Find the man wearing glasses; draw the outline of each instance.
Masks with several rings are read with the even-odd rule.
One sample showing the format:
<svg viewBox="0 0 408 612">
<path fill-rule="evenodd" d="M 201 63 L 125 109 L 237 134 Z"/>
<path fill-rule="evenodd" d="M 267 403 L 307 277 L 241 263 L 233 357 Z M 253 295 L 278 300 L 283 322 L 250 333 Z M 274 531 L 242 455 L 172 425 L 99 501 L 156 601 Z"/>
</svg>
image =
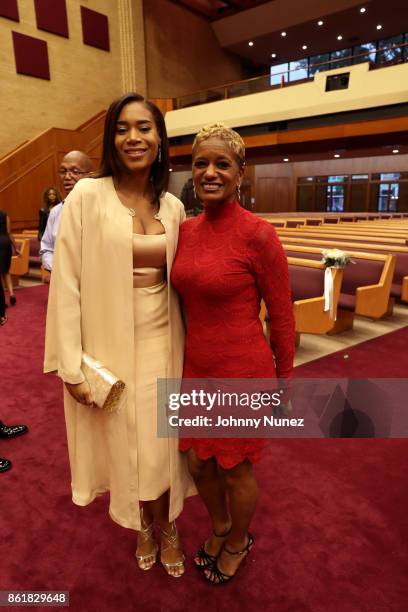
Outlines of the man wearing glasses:
<svg viewBox="0 0 408 612">
<path fill-rule="evenodd" d="M 63 187 L 66 196 L 70 193 L 77 182 L 82 178 L 90 175 L 92 171 L 92 163 L 89 157 L 84 153 L 80 151 L 70 151 L 63 159 L 58 170 Z M 40 255 L 43 267 L 47 270 L 51 271 L 56 238 L 63 206 L 64 202 L 61 202 L 51 210 L 48 220 L 46 228 L 41 241 Z"/>
</svg>

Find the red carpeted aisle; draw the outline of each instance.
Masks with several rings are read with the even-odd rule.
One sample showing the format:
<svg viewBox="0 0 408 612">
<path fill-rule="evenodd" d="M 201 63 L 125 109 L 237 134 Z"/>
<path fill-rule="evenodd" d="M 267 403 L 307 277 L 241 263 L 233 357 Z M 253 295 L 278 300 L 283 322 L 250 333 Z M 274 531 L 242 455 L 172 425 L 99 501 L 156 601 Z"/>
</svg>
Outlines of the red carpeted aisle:
<svg viewBox="0 0 408 612">
<path fill-rule="evenodd" d="M 70 609 L 75 611 L 145 611 L 270 610 L 278 612 L 405 612 L 408 606 L 407 553 L 408 530 L 406 472 L 408 444 L 405 440 L 300 440 L 274 441 L 265 459 L 257 469 L 261 491 L 260 501 L 253 527 L 256 543 L 244 569 L 230 585 L 217 588 L 206 584 L 191 564 L 191 556 L 208 531 L 208 522 L 198 498 L 188 500 L 179 523 L 188 557 L 187 574 L 180 580 L 170 579 L 159 566 L 143 574 L 134 561 L 135 534 L 113 523 L 108 517 L 106 499 L 100 499 L 87 508 L 75 507 L 70 500 L 69 477 L 60 381 L 41 375 L 44 319 L 47 287 L 36 287 L 18 291 L 16 308 L 9 309 L 10 321 L 0 332 L 0 416 L 6 423 L 25 422 L 31 427 L 28 436 L 0 443 L 0 455 L 10 458 L 15 465 L 11 471 L 0 475 L 0 589 L 31 590 L 69 590 L 71 598 Z M 342 369 L 332 370 L 336 355 L 302 367 L 301 376 L 314 375 L 313 368 L 317 366 L 319 375 L 346 375 Z M 395 342 L 390 334 L 379 342 L 382 364 L 398 360 Z M 362 351 L 360 363 L 366 349 L 361 345 L 348 350 L 350 364 L 355 351 Z"/>
<path fill-rule="evenodd" d="M 408 326 L 334 353 L 325 357 L 314 360 L 296 368 L 296 377 L 337 378 L 408 378 Z"/>
</svg>

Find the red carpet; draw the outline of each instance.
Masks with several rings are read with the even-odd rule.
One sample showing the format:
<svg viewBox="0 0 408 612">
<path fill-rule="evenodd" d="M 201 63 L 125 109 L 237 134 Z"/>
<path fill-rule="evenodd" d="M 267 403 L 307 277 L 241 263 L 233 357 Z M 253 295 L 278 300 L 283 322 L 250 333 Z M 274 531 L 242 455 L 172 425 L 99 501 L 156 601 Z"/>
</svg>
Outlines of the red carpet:
<svg viewBox="0 0 408 612">
<path fill-rule="evenodd" d="M 300 377 L 333 378 L 408 378 L 408 326 L 395 331 L 367 341 L 309 362 L 296 368 L 296 376 Z"/>
<path fill-rule="evenodd" d="M 134 558 L 135 534 L 113 523 L 108 517 L 106 499 L 100 499 L 88 508 L 78 508 L 70 501 L 69 478 L 60 381 L 41 375 L 44 317 L 47 288 L 37 287 L 17 291 L 18 306 L 9 310 L 10 321 L 0 332 L 0 417 L 7 423 L 26 422 L 31 430 L 27 436 L 0 443 L 0 455 L 10 458 L 15 465 L 11 471 L 0 475 L 1 507 L 0 590 L 69 590 L 71 599 L 70 610 L 93 612 L 211 610 L 246 611 L 250 609 L 283 612 L 405 612 L 408 604 L 408 568 L 407 549 L 408 533 L 406 472 L 408 445 L 405 440 L 299 440 L 273 441 L 268 454 L 257 469 L 261 496 L 253 527 L 255 546 L 244 568 L 230 585 L 217 588 L 206 584 L 191 566 L 191 556 L 208 532 L 208 521 L 197 497 L 188 501 L 179 523 L 189 561 L 185 577 L 179 580 L 168 578 L 160 566 L 145 574 L 138 570 Z M 395 332 L 382 338 L 382 366 L 402 361 L 406 347 L 396 355 L 400 336 Z M 337 374 L 331 369 L 339 358 L 338 353 L 301 368 L 318 368 L 319 376 Z M 364 344 L 347 350 L 353 360 L 363 361 Z"/>
</svg>

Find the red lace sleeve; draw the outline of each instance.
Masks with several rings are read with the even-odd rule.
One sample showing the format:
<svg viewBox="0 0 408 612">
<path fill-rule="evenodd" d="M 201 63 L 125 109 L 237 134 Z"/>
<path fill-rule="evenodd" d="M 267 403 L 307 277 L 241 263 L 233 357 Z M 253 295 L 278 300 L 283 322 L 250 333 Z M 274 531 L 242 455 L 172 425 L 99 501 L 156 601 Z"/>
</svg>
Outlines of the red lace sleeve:
<svg viewBox="0 0 408 612">
<path fill-rule="evenodd" d="M 259 225 L 249 247 L 248 254 L 253 272 L 262 297 L 266 303 L 270 324 L 270 337 L 271 345 L 275 358 L 277 374 L 278 378 L 286 378 L 292 376 L 295 344 L 295 329 L 287 260 L 281 244 L 274 228 L 263 220 Z"/>
</svg>

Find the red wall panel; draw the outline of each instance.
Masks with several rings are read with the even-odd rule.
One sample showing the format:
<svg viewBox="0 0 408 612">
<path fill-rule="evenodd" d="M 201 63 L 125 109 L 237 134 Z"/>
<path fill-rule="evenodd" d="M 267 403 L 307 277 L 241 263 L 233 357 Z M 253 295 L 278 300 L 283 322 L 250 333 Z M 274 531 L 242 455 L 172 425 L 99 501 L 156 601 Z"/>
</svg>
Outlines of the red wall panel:
<svg viewBox="0 0 408 612">
<path fill-rule="evenodd" d="M 83 42 L 88 45 L 93 46 L 108 51 L 110 50 L 109 37 L 109 25 L 107 16 L 83 6 L 81 6 L 81 13 L 83 36 Z"/>
<path fill-rule="evenodd" d="M 0 16 L 8 18 L 13 20 L 19 22 L 19 14 L 18 9 L 17 0 L 0 0 Z"/>
<path fill-rule="evenodd" d="M 34 0 L 37 24 L 38 28 L 67 38 L 69 37 L 68 28 L 68 23 L 66 5 L 66 0 Z"/>
<path fill-rule="evenodd" d="M 50 75 L 47 44 L 46 41 L 12 31 L 16 69 L 17 73 L 50 80 Z"/>
</svg>

